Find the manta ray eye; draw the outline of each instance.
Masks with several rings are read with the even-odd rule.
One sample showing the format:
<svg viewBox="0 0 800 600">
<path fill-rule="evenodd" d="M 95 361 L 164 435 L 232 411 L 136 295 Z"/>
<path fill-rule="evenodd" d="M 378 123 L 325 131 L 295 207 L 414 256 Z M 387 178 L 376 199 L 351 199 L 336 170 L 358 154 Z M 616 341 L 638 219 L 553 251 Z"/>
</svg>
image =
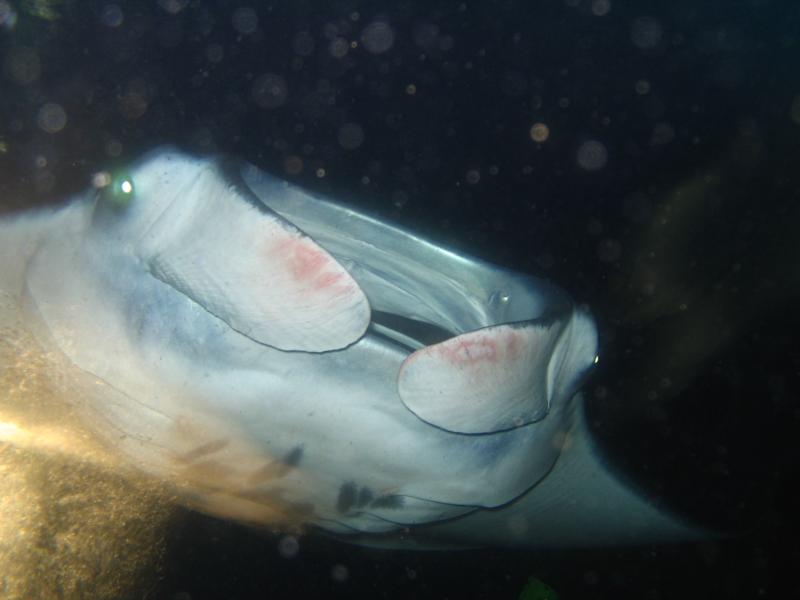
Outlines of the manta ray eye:
<svg viewBox="0 0 800 600">
<path fill-rule="evenodd" d="M 114 173 L 106 172 L 96 174 L 92 182 L 99 190 L 99 197 L 102 202 L 117 208 L 127 208 L 135 197 L 135 188 L 133 179 L 128 172 L 118 172 Z"/>
</svg>

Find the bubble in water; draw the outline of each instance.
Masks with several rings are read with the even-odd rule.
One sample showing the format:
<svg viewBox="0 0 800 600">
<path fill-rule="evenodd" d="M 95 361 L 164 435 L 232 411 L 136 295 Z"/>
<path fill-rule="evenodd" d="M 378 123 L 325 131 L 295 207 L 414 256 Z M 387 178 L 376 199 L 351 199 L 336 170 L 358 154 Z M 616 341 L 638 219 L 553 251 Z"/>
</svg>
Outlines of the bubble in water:
<svg viewBox="0 0 800 600">
<path fill-rule="evenodd" d="M 255 10 L 250 7 L 240 7 L 235 10 L 232 16 L 232 24 L 235 30 L 242 34 L 250 34 L 256 31 L 258 24 L 258 17 Z"/>
<path fill-rule="evenodd" d="M 100 18 L 103 24 L 109 27 L 118 27 L 124 22 L 124 14 L 120 6 L 116 4 L 108 4 L 101 9 Z"/>
<path fill-rule="evenodd" d="M 278 544 L 278 550 L 282 557 L 287 558 L 295 558 L 299 552 L 299 542 L 296 536 L 288 535 L 281 538 Z"/>
<path fill-rule="evenodd" d="M 642 49 L 647 49 L 656 47 L 662 39 L 663 31 L 662 27 L 659 21 L 651 17 L 642 17 L 634 20 L 631 29 L 631 39 L 634 45 Z"/>
<path fill-rule="evenodd" d="M 26 47 L 15 47 L 7 51 L 6 57 L 4 63 L 5 70 L 9 77 L 18 83 L 24 85 L 30 84 L 38 79 L 41 72 L 41 64 L 39 56 L 34 49 Z"/>
<path fill-rule="evenodd" d="M 537 122 L 531 127 L 529 132 L 531 139 L 539 143 L 546 141 L 549 137 L 550 132 L 549 128 L 545 123 Z"/>
<path fill-rule="evenodd" d="M 292 41 L 292 46 L 294 53 L 300 56 L 308 56 L 313 53 L 315 46 L 314 38 L 310 32 L 306 30 L 302 30 L 296 33 Z"/>
<path fill-rule="evenodd" d="M 270 109 L 278 108 L 284 104 L 288 95 L 288 87 L 286 81 L 282 76 L 270 73 L 265 73 L 254 80 L 252 87 L 252 96 L 254 100 L 261 108 Z"/>
<path fill-rule="evenodd" d="M 42 130 L 48 133 L 56 133 L 62 130 L 65 126 L 67 122 L 67 116 L 63 107 L 55 103 L 47 103 L 40 108 L 37 114 L 37 124 Z"/>
<path fill-rule="evenodd" d="M 338 133 L 338 139 L 339 143 L 344 149 L 353 150 L 361 146 L 364 140 L 364 134 L 363 129 L 358 123 L 346 123 L 340 127 Z"/>
<path fill-rule="evenodd" d="M 361 35 L 361 40 L 368 52 L 376 54 L 382 53 L 388 50 L 393 46 L 395 39 L 395 34 L 393 29 L 386 21 L 375 21 L 366 26 Z"/>
<path fill-rule="evenodd" d="M 608 152 L 604 144 L 595 140 L 588 140 L 580 145 L 577 152 L 577 163 L 584 169 L 590 171 L 595 171 L 601 169 L 606 165 L 608 158 Z"/>
</svg>

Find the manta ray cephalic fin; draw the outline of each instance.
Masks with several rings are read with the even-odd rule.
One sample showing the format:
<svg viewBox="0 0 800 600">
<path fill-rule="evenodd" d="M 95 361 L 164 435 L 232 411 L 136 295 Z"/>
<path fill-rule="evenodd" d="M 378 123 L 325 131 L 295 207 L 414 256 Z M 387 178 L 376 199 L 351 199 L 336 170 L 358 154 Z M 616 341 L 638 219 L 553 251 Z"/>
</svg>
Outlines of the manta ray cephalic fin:
<svg viewBox="0 0 800 600">
<path fill-rule="evenodd" d="M 596 354 L 596 334 L 590 320 L 582 311 L 574 311 L 569 315 L 487 327 L 466 333 L 437 344 L 417 350 L 403 362 L 398 380 L 399 395 L 406 406 L 423 420 L 446 430 L 467 434 L 488 433 L 511 429 L 541 420 L 548 414 L 553 403 L 565 400 L 575 391 L 576 382 L 592 363 Z"/>
<path fill-rule="evenodd" d="M 334 258 L 311 239 L 268 208 L 252 202 L 213 166 L 205 169 L 158 218 L 141 241 L 140 253 L 153 275 L 189 297 L 238 331 L 259 342 L 284 350 L 319 352 L 342 348 L 361 338 L 369 323 L 370 311 L 368 301 L 356 282 Z"/>
</svg>

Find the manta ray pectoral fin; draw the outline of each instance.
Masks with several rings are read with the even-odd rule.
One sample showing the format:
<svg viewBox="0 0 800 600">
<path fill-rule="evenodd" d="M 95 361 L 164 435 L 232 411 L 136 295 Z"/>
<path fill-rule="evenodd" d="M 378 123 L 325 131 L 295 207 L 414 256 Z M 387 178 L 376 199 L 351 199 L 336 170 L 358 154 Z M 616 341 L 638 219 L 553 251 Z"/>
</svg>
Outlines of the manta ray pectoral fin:
<svg viewBox="0 0 800 600">
<path fill-rule="evenodd" d="M 406 406 L 425 421 L 447 430 L 460 433 L 489 433 L 516 428 L 543 419 L 553 403 L 565 399 L 564 394 L 574 393 L 577 379 L 593 361 L 596 350 L 596 334 L 591 319 L 576 311 L 567 315 L 518 323 L 492 326 L 463 334 L 440 343 L 420 349 L 407 358 L 401 368 L 398 381 L 399 395 Z"/>
<path fill-rule="evenodd" d="M 369 323 L 370 311 L 368 301 L 356 282 L 334 258 L 311 239 L 268 208 L 250 202 L 244 192 L 231 185 L 215 166 L 207 166 L 161 214 L 142 239 L 137 251 L 155 276 L 190 298 L 240 332 L 257 341 L 280 349 L 319 352 L 342 348 L 361 338 Z"/>
</svg>

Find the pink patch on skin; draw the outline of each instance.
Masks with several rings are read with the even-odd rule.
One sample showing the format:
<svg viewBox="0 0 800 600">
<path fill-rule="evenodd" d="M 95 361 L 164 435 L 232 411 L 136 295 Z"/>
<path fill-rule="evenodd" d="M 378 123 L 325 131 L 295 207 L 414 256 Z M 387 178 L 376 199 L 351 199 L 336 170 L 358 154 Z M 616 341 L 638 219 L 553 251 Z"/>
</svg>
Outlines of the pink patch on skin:
<svg viewBox="0 0 800 600">
<path fill-rule="evenodd" d="M 455 339 L 444 343 L 438 346 L 438 351 L 443 358 L 456 365 L 472 365 L 485 362 L 493 363 L 498 360 L 497 344 L 495 339 L 487 335 L 483 335 L 474 339 Z"/>
<path fill-rule="evenodd" d="M 320 290 L 324 289 L 338 293 L 347 292 L 349 285 L 333 287 L 343 279 L 344 274 L 325 270 L 332 260 L 323 250 L 316 247 L 305 238 L 291 236 L 270 245 L 267 252 L 270 257 L 276 256 L 285 256 L 291 275 L 298 281 L 310 283 L 315 289 Z"/>
<path fill-rule="evenodd" d="M 507 357 L 512 360 L 518 358 L 522 349 L 521 336 L 517 331 L 511 330 L 506 331 L 506 342 L 505 349 Z"/>
</svg>

